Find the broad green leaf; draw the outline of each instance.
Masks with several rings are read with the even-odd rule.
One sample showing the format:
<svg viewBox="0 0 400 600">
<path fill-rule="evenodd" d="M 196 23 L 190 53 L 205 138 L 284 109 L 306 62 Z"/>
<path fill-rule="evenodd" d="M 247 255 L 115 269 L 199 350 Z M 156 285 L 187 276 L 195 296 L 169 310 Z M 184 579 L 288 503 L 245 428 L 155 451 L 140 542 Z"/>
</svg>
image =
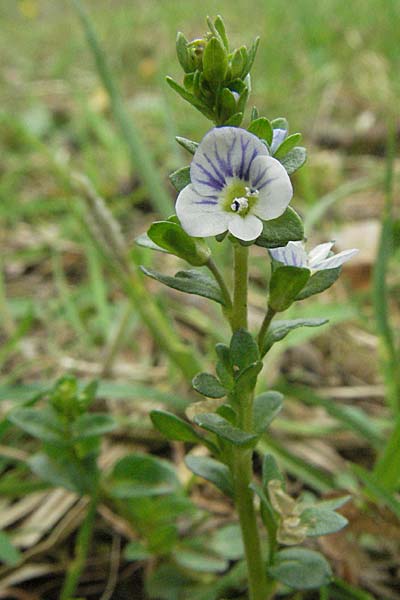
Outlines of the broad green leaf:
<svg viewBox="0 0 400 600">
<path fill-rule="evenodd" d="M 178 143 L 179 144 L 191 154 L 194 155 L 199 145 L 197 142 L 188 139 L 183 137 L 177 136 L 175 138 Z"/>
<path fill-rule="evenodd" d="M 194 544 L 186 544 L 181 546 L 173 552 L 173 556 L 178 565 L 188 570 L 203 573 L 220 573 L 226 570 L 229 565 L 228 560 L 219 556 L 206 548 L 196 548 Z"/>
<path fill-rule="evenodd" d="M 170 440 L 187 442 L 192 443 L 200 442 L 201 438 L 196 432 L 190 424 L 173 414 L 166 411 L 158 410 L 152 410 L 150 416 L 154 427 L 168 439 Z"/>
<path fill-rule="evenodd" d="M 171 464 L 167 461 L 145 454 L 138 453 L 127 455 L 115 464 L 111 478 L 110 487 L 110 492 L 114 497 L 130 499 L 152 497 L 173 493 L 180 490 L 180 484 L 176 474 Z"/>
<path fill-rule="evenodd" d="M 270 286 L 269 305 L 275 312 L 281 312 L 287 309 L 295 300 L 300 291 L 304 288 L 310 277 L 311 273 L 309 269 L 290 266 L 278 266 L 273 272 L 271 277 Z"/>
<path fill-rule="evenodd" d="M 230 360 L 230 352 L 229 347 L 224 344 L 220 343 L 216 345 L 216 351 L 218 358 L 216 366 L 216 373 L 223 386 L 229 390 L 232 388 L 234 381 L 233 371 Z"/>
<path fill-rule="evenodd" d="M 240 126 L 243 119 L 243 112 L 238 112 L 233 115 L 226 121 L 225 120 L 224 126 L 229 126 L 238 127 Z"/>
<path fill-rule="evenodd" d="M 174 277 L 165 275 L 142 266 L 140 268 L 144 274 L 171 288 L 187 293 L 201 296 L 207 298 L 223 305 L 224 301 L 219 287 L 213 279 L 198 271 L 193 270 L 179 271 Z"/>
<path fill-rule="evenodd" d="M 173 172 L 169 176 L 169 178 L 176 191 L 180 192 L 188 185 L 191 183 L 190 174 L 190 166 L 185 166 Z"/>
<path fill-rule="evenodd" d="M 271 122 L 273 129 L 282 129 L 288 132 L 289 126 L 287 119 L 282 117 L 274 118 Z"/>
<path fill-rule="evenodd" d="M 239 524 L 230 524 L 217 530 L 209 542 L 209 547 L 215 551 L 219 555 L 229 560 L 238 560 L 244 557 L 244 548 Z"/>
<path fill-rule="evenodd" d="M 284 477 L 279 468 L 275 458 L 272 454 L 265 454 L 263 461 L 262 470 L 262 482 L 264 490 L 268 490 L 268 485 L 269 481 L 276 480 L 281 481 L 284 487 L 285 482 Z"/>
<path fill-rule="evenodd" d="M 180 225 L 172 221 L 160 221 L 152 224 L 147 232 L 148 236 L 154 243 L 170 253 L 175 255 L 189 262 L 191 265 L 198 266 L 204 265 L 208 260 L 211 253 L 209 248 L 204 240 L 200 238 L 193 238 L 186 233 Z"/>
<path fill-rule="evenodd" d="M 222 398 L 227 394 L 227 390 L 222 386 L 216 377 L 211 374 L 205 373 L 200 373 L 193 378 L 192 384 L 194 389 L 201 394 L 209 398 Z"/>
<path fill-rule="evenodd" d="M 150 551 L 138 540 L 135 540 L 128 543 L 125 547 L 123 553 L 125 560 L 130 561 L 140 561 L 149 559 L 152 555 Z"/>
<path fill-rule="evenodd" d="M 48 442 L 66 443 L 62 424 L 56 412 L 50 409 L 20 408 L 8 415 L 8 419 L 15 425 L 31 435 L 43 441 Z"/>
<path fill-rule="evenodd" d="M 83 439 L 93 437 L 101 436 L 116 429 L 117 424 L 112 415 L 95 413 L 87 413 L 80 416 L 73 424 L 71 432 L 75 439 Z"/>
<path fill-rule="evenodd" d="M 206 45 L 203 55 L 203 73 L 206 80 L 213 85 L 217 85 L 223 82 L 227 73 L 228 65 L 227 52 L 225 48 L 218 38 L 212 37 Z"/>
<path fill-rule="evenodd" d="M 263 362 L 259 361 L 250 365 L 242 371 L 240 373 L 235 382 L 234 389 L 234 393 L 237 401 L 240 402 L 241 400 L 241 396 L 246 394 L 254 389 L 257 379 L 258 375 L 263 367 Z"/>
<path fill-rule="evenodd" d="M 279 160 L 285 168 L 289 176 L 303 166 L 306 161 L 307 157 L 307 152 L 305 148 L 300 146 L 295 147 Z"/>
<path fill-rule="evenodd" d="M 252 364 L 258 361 L 260 357 L 258 346 L 253 336 L 246 329 L 241 328 L 232 335 L 229 352 L 232 369 L 236 370 L 239 373 Z"/>
<path fill-rule="evenodd" d="M 283 396 L 280 392 L 270 391 L 257 396 L 254 401 L 253 410 L 253 428 L 259 434 L 264 433 L 270 424 L 279 413 L 282 408 Z"/>
<path fill-rule="evenodd" d="M 4 563 L 8 566 L 13 567 L 17 565 L 22 560 L 22 556 L 18 549 L 13 545 L 7 534 L 0 530 L 0 561 Z"/>
<path fill-rule="evenodd" d="M 188 49 L 188 41 L 182 32 L 178 32 L 176 40 L 176 50 L 178 59 L 180 64 L 185 72 L 186 73 L 190 73 L 194 69 L 193 61 L 191 57 L 190 52 Z"/>
<path fill-rule="evenodd" d="M 265 117 L 259 117 L 251 122 L 248 131 L 252 133 L 261 139 L 265 140 L 270 145 L 272 141 L 273 131 L 270 121 Z"/>
<path fill-rule="evenodd" d="M 295 210 L 290 207 L 288 207 L 282 215 L 278 218 L 263 222 L 263 231 L 256 241 L 256 245 L 268 248 L 273 248 L 285 246 L 290 241 L 299 241 L 304 239 L 304 226 L 302 220 Z"/>
<path fill-rule="evenodd" d="M 318 327 L 327 323 L 328 319 L 318 318 L 320 319 L 304 319 L 282 320 L 273 321 L 270 326 L 264 341 L 264 344 L 262 353 L 263 355 L 270 350 L 273 344 L 283 339 L 292 331 L 300 327 Z"/>
<path fill-rule="evenodd" d="M 193 582 L 191 578 L 183 573 L 176 565 L 162 563 L 150 572 L 145 582 L 146 596 L 151 599 L 162 600 L 179 600 L 186 589 L 191 589 Z"/>
<path fill-rule="evenodd" d="M 290 152 L 293 148 L 297 146 L 297 143 L 301 141 L 302 135 L 299 133 L 294 133 L 286 138 L 280 145 L 274 153 L 274 157 L 279 160 L 280 160 Z"/>
<path fill-rule="evenodd" d="M 305 548 L 295 547 L 282 550 L 277 553 L 274 565 L 268 568 L 269 575 L 293 589 L 300 590 L 314 589 L 329 584 L 333 575 L 329 564 L 326 560 L 320 553 Z"/>
<path fill-rule="evenodd" d="M 187 466 L 194 474 L 203 478 L 212 483 L 226 495 L 233 498 L 233 483 L 231 474 L 227 466 L 209 457 L 195 456 L 190 455 L 185 458 L 185 462 Z"/>
<path fill-rule="evenodd" d="M 245 447 L 252 447 L 256 442 L 259 436 L 248 433 L 234 426 L 224 418 L 217 414 L 213 413 L 205 413 L 196 416 L 193 421 L 200 427 L 210 432 L 214 433 L 218 437 L 236 446 Z"/>
<path fill-rule="evenodd" d="M 162 252 L 168 254 L 169 252 L 163 248 L 162 248 L 156 244 L 148 237 L 147 233 L 144 233 L 135 238 L 135 243 L 139 246 L 150 249 L 156 251 Z"/>
<path fill-rule="evenodd" d="M 327 269 L 318 271 L 311 276 L 306 285 L 296 297 L 296 300 L 302 300 L 316 294 L 323 292 L 334 284 L 340 275 L 341 271 L 341 267 L 333 269 Z"/>
<path fill-rule="evenodd" d="M 28 461 L 31 470 L 40 478 L 56 487 L 62 487 L 68 490 L 82 495 L 87 493 L 92 490 L 97 476 L 96 470 L 90 471 L 88 466 L 88 470 L 84 470 L 84 465 L 80 466 L 66 458 L 61 459 L 57 461 L 42 453 L 36 453 Z"/>
<path fill-rule="evenodd" d="M 232 91 L 227 88 L 223 88 L 219 94 L 218 103 L 218 110 L 220 121 L 224 123 L 226 121 L 230 119 L 237 112 L 237 104 L 236 99 Z"/>
<path fill-rule="evenodd" d="M 301 515 L 301 523 L 308 527 L 307 536 L 314 537 L 335 533 L 340 530 L 348 524 L 347 519 L 343 516 L 332 510 L 316 507 L 311 507 L 304 510 Z"/>
</svg>

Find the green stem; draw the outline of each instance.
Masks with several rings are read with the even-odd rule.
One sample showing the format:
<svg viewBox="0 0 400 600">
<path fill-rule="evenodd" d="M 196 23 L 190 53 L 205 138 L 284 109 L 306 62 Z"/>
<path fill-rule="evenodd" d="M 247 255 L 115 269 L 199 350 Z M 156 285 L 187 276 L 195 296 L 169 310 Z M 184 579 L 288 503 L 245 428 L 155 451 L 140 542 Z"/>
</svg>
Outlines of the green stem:
<svg viewBox="0 0 400 600">
<path fill-rule="evenodd" d="M 249 487 L 253 479 L 252 450 L 236 448 L 234 454 L 231 468 L 233 477 L 235 494 L 235 502 L 239 518 L 248 572 L 249 600 L 267 600 L 271 593 L 271 589 L 267 583 L 266 570 L 262 554 L 258 523 L 255 509 L 253 493 Z M 249 248 L 236 243 L 234 247 L 234 288 L 231 324 L 234 332 L 242 328 L 247 328 L 248 263 Z M 254 392 L 252 391 L 240 398 L 239 427 L 246 431 L 252 431 L 253 400 Z"/>
<path fill-rule="evenodd" d="M 222 274 L 215 263 L 211 256 L 205 266 L 210 270 L 219 286 L 224 300 L 224 308 L 223 306 L 224 313 L 229 321 L 231 320 L 232 302 L 231 296 Z"/>
<path fill-rule="evenodd" d="M 258 343 L 261 354 L 262 354 L 265 337 L 268 330 L 271 322 L 276 313 L 273 309 L 269 306 L 266 314 L 260 329 L 258 336 Z"/>
<path fill-rule="evenodd" d="M 75 547 L 75 556 L 67 572 L 61 592 L 60 596 L 60 600 L 71 600 L 75 595 L 78 584 L 86 563 L 93 531 L 99 498 L 96 490 L 91 498 L 87 513 L 79 531 Z"/>
<path fill-rule="evenodd" d="M 232 314 L 232 327 L 233 331 L 243 328 L 247 329 L 247 305 L 248 283 L 248 260 L 249 248 L 238 243 L 234 243 L 234 292 Z"/>
</svg>

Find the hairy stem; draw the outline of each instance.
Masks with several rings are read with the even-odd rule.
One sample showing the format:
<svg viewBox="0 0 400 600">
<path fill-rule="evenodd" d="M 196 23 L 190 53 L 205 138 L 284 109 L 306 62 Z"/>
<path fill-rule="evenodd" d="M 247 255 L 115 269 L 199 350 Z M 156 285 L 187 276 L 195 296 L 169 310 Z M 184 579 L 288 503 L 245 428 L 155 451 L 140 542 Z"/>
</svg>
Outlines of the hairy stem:
<svg viewBox="0 0 400 600">
<path fill-rule="evenodd" d="M 232 329 L 235 331 L 241 328 L 247 328 L 247 306 L 248 284 L 248 257 L 249 251 L 248 247 L 236 243 L 234 246 L 234 292 L 232 314 Z"/>
<path fill-rule="evenodd" d="M 258 336 L 258 343 L 261 355 L 263 352 L 263 348 L 265 337 L 268 331 L 271 322 L 276 313 L 271 307 L 268 307 L 268 309 L 260 329 Z"/>
<path fill-rule="evenodd" d="M 224 305 L 223 310 L 225 315 L 229 321 L 231 320 L 232 302 L 231 296 L 228 288 L 222 274 L 212 258 L 210 257 L 206 265 L 213 275 L 220 288 L 224 301 Z"/>
</svg>

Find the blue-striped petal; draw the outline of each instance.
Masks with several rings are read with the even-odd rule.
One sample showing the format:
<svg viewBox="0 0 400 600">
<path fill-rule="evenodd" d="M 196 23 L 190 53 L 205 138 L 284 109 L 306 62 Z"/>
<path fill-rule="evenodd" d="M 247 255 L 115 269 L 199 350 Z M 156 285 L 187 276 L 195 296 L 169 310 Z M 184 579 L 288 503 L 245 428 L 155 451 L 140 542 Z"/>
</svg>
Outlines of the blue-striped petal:
<svg viewBox="0 0 400 600">
<path fill-rule="evenodd" d="M 346 262 L 356 255 L 359 251 L 358 249 L 351 249 L 340 252 L 336 255 L 330 257 L 316 264 L 313 264 L 312 269 L 315 270 L 323 270 L 337 268 L 341 266 Z"/>
<path fill-rule="evenodd" d="M 290 202 L 293 195 L 293 188 L 289 177 L 285 169 L 279 161 L 269 156 L 258 156 L 252 162 L 249 175 L 250 179 L 250 186 L 258 190 L 258 200 L 253 209 L 254 214 L 264 220 L 274 219 L 283 214 Z"/>
<path fill-rule="evenodd" d="M 304 249 L 302 242 L 299 241 L 295 242 L 291 241 L 284 247 L 269 250 L 270 254 L 274 260 L 282 263 L 286 266 L 291 266 L 301 268 L 307 268 L 307 254 Z"/>
<path fill-rule="evenodd" d="M 216 196 L 209 196 L 205 197 L 198 194 L 194 189 L 192 185 L 187 185 L 179 194 L 175 206 L 177 216 L 184 230 L 190 235 L 194 237 L 205 237 L 217 235 L 224 232 L 228 229 L 228 225 L 230 214 L 222 209 L 218 201 Z"/>
<path fill-rule="evenodd" d="M 268 156 L 268 151 L 265 145 L 254 135 L 244 129 L 231 127 L 213 128 L 202 140 L 192 160 L 190 172 L 192 185 L 196 192 L 204 196 L 219 194 L 223 189 L 230 178 L 236 177 L 248 183 L 252 163 L 257 156 Z"/>
</svg>

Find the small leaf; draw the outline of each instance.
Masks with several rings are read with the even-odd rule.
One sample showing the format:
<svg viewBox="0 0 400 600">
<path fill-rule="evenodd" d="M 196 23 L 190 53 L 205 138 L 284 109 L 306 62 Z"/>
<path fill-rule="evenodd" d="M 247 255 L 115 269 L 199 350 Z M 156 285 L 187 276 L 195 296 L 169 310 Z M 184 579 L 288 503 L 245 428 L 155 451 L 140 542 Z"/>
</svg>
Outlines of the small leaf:
<svg viewBox="0 0 400 600">
<path fill-rule="evenodd" d="M 178 272 L 174 277 L 164 275 L 155 271 L 149 269 L 141 265 L 141 269 L 144 274 L 174 289 L 187 293 L 201 296 L 217 302 L 223 305 L 224 301 L 220 289 L 214 280 L 198 271 L 192 270 Z"/>
<path fill-rule="evenodd" d="M 238 402 L 241 402 L 241 397 L 249 392 L 254 389 L 257 379 L 258 375 L 263 367 L 263 363 L 261 361 L 257 361 L 246 368 L 240 373 L 235 382 L 234 390 L 234 394 Z"/>
<path fill-rule="evenodd" d="M 328 510 L 336 510 L 340 508 L 345 504 L 350 501 L 352 497 L 350 495 L 341 496 L 329 499 L 320 501 L 315 504 L 315 507 Z"/>
<path fill-rule="evenodd" d="M 301 523 L 307 527 L 307 537 L 316 537 L 335 533 L 345 527 L 348 523 L 347 519 L 343 516 L 331 510 L 315 507 L 311 507 L 304 510 L 301 515 Z"/>
<path fill-rule="evenodd" d="M 50 409 L 18 408 L 8 415 L 8 419 L 15 425 L 32 436 L 46 442 L 66 443 L 62 424 L 56 412 Z"/>
<path fill-rule="evenodd" d="M 168 461 L 144 454 L 137 453 L 128 455 L 118 461 L 114 467 L 111 479 L 110 493 L 117 498 L 130 499 L 152 497 L 168 494 L 172 494 L 180 489 L 180 484 L 177 478 L 175 471 Z"/>
<path fill-rule="evenodd" d="M 260 356 L 258 346 L 253 336 L 245 329 L 241 328 L 233 334 L 230 344 L 230 359 L 232 368 L 240 372 L 242 371 L 250 365 L 259 360 Z"/>
<path fill-rule="evenodd" d="M 294 589 L 299 590 L 314 589 L 329 584 L 332 577 L 332 572 L 330 566 L 324 557 L 320 553 L 299 547 L 280 550 L 275 557 L 275 564 L 268 569 L 269 574 L 275 579 Z"/>
<path fill-rule="evenodd" d="M 218 110 L 219 118 L 222 123 L 229 120 L 234 114 L 238 112 L 237 107 L 236 99 L 232 91 L 227 88 L 223 88 L 219 94 L 218 103 L 219 107 Z"/>
<path fill-rule="evenodd" d="M 235 79 L 241 76 L 244 67 L 247 61 L 247 56 L 245 60 L 243 52 L 239 49 L 236 49 L 233 54 L 231 60 L 230 64 L 231 74 L 232 79 Z"/>
<path fill-rule="evenodd" d="M 216 366 L 216 373 L 219 379 L 225 388 L 229 390 L 233 387 L 234 381 L 233 370 L 231 366 L 230 359 L 230 354 L 229 347 L 223 344 L 216 344 L 216 351 L 218 358 Z"/>
<path fill-rule="evenodd" d="M 340 275 L 341 271 L 341 266 L 333 269 L 327 269 L 315 272 L 310 278 L 306 285 L 296 297 L 296 300 L 302 300 L 316 294 L 323 292 L 334 284 Z"/>
<path fill-rule="evenodd" d="M 283 396 L 280 392 L 270 391 L 257 396 L 254 401 L 253 412 L 253 428 L 259 434 L 264 433 L 270 424 L 282 409 Z"/>
<path fill-rule="evenodd" d="M 214 550 L 218 554 L 229 560 L 238 560 L 244 557 L 244 548 L 239 524 L 231 524 L 218 529 L 213 535 L 209 543 L 210 548 Z"/>
<path fill-rule="evenodd" d="M 188 47 L 188 41 L 182 32 L 178 32 L 176 40 L 176 46 L 177 56 L 180 63 L 185 73 L 190 73 L 194 67 Z"/>
<path fill-rule="evenodd" d="M 268 494 L 268 482 L 275 480 L 281 481 L 284 487 L 285 482 L 284 477 L 279 468 L 275 458 L 272 454 L 266 454 L 264 457 L 262 469 L 262 480 L 263 488 Z"/>
<path fill-rule="evenodd" d="M 206 548 L 191 548 L 188 543 L 181 546 L 173 552 L 173 557 L 177 564 L 186 569 L 197 572 L 204 573 L 220 573 L 226 570 L 229 565 L 227 560 L 218 556 L 210 551 Z"/>
<path fill-rule="evenodd" d="M 227 466 L 211 458 L 190 455 L 185 458 L 185 462 L 188 468 L 196 475 L 204 478 L 212 483 L 226 495 L 233 498 L 233 483 L 231 474 Z"/>
<path fill-rule="evenodd" d="M 191 183 L 190 174 L 190 166 L 187 166 L 180 168 L 169 175 L 169 178 L 176 191 L 180 192 L 188 185 Z"/>
<path fill-rule="evenodd" d="M 191 154 L 194 155 L 199 145 L 197 142 L 188 139 L 183 137 L 176 136 L 176 141 Z"/>
<path fill-rule="evenodd" d="M 289 176 L 303 166 L 306 161 L 307 157 L 307 152 L 305 148 L 300 146 L 296 146 L 284 156 L 284 157 L 280 159 L 281 164 L 284 166 Z"/>
<path fill-rule="evenodd" d="M 269 120 L 265 117 L 259 117 L 252 121 L 249 126 L 248 131 L 252 133 L 261 139 L 265 140 L 270 145 L 272 141 L 273 131 L 272 126 Z"/>
<path fill-rule="evenodd" d="M 211 252 L 208 246 L 204 240 L 200 238 L 193 238 L 186 233 L 180 225 L 172 221 L 159 221 L 152 224 L 148 231 L 148 236 L 154 243 L 170 253 L 175 255 L 185 260 L 194 266 L 202 266 L 208 262 Z"/>
<path fill-rule="evenodd" d="M 71 433 L 75 439 L 83 439 L 101 436 L 116 429 L 117 424 L 112 415 L 96 413 L 87 413 L 80 416 L 73 424 Z"/>
<path fill-rule="evenodd" d="M 28 463 L 33 473 L 45 481 L 50 483 L 55 487 L 62 487 L 68 490 L 81 495 L 86 493 L 91 489 L 96 477 L 96 473 L 82 473 L 82 470 L 74 463 L 69 460 L 61 460 L 57 461 L 48 457 L 43 453 L 38 453 L 29 458 Z"/>
<path fill-rule="evenodd" d="M 227 51 L 229 51 L 229 44 L 225 28 L 225 25 L 223 20 L 221 16 L 217 15 L 216 19 L 214 20 L 214 24 L 215 28 L 219 34 L 224 45 Z"/>
<path fill-rule="evenodd" d="M 192 384 L 194 389 L 201 394 L 209 398 L 221 398 L 227 395 L 227 391 L 220 383 L 216 377 L 211 374 L 205 373 L 200 373 L 193 378 Z"/>
<path fill-rule="evenodd" d="M 169 440 L 180 441 L 192 443 L 200 442 L 201 438 L 196 432 L 190 424 L 173 414 L 166 411 L 158 410 L 154 410 L 150 412 L 150 417 L 155 428 Z"/>
<path fill-rule="evenodd" d="M 292 331 L 300 327 L 318 327 L 327 323 L 329 319 L 318 318 L 313 319 L 304 319 L 282 320 L 278 320 L 271 323 L 264 342 L 263 355 L 270 350 L 273 344 L 283 339 Z"/>
<path fill-rule="evenodd" d="M 311 273 L 309 269 L 290 266 L 279 266 L 272 274 L 270 284 L 269 306 L 276 312 L 282 312 L 291 306 L 300 292 L 305 286 L 310 277 Z"/>
<path fill-rule="evenodd" d="M 206 116 L 207 118 L 212 120 L 214 117 L 213 112 L 209 109 L 195 96 L 186 90 L 170 77 L 166 77 L 166 80 L 169 86 L 176 92 L 185 100 L 191 104 Z"/>
<path fill-rule="evenodd" d="M 278 218 L 263 222 L 263 231 L 255 243 L 260 246 L 268 248 L 273 248 L 285 246 L 290 241 L 299 241 L 304 239 L 304 226 L 302 220 L 295 210 L 290 207 L 288 207 L 282 215 Z"/>
<path fill-rule="evenodd" d="M 227 51 L 218 38 L 212 37 L 206 45 L 203 55 L 203 73 L 205 78 L 210 84 L 215 85 L 223 82 L 227 72 L 228 66 Z"/>
<path fill-rule="evenodd" d="M 231 423 L 219 415 L 214 413 L 207 413 L 199 415 L 194 418 L 194 422 L 200 427 L 210 432 L 214 433 L 218 437 L 236 446 L 243 447 L 251 447 L 257 440 L 259 436 L 251 434 L 231 425 Z"/>
<path fill-rule="evenodd" d="M 152 250 L 161 252 L 166 253 L 168 254 L 169 252 L 163 248 L 162 248 L 156 244 L 148 237 L 147 233 L 144 233 L 139 236 L 135 239 L 135 243 L 139 246 L 147 248 Z"/>
<path fill-rule="evenodd" d="M 7 535 L 2 531 L 0 531 L 0 561 L 4 563 L 8 566 L 14 567 L 22 560 L 22 556 L 18 549 L 14 546 Z"/>
<path fill-rule="evenodd" d="M 248 59 L 241 76 L 243 78 L 247 77 L 246 76 L 250 71 L 253 65 L 259 45 L 260 39 L 258 36 L 254 41 L 251 47 L 248 52 Z"/>
<path fill-rule="evenodd" d="M 300 141 L 302 137 L 301 133 L 294 133 L 286 138 L 280 145 L 274 153 L 274 157 L 279 160 L 286 156 L 289 152 L 295 148 Z"/>
<path fill-rule="evenodd" d="M 138 540 L 135 540 L 128 543 L 125 547 L 123 554 L 125 560 L 130 561 L 140 561 L 149 559 L 152 555 L 146 547 Z"/>
<path fill-rule="evenodd" d="M 288 131 L 289 127 L 289 125 L 287 119 L 282 117 L 279 117 L 271 121 L 271 126 L 272 124 L 273 129 L 281 129 L 287 131 Z"/>
<path fill-rule="evenodd" d="M 226 126 L 239 127 L 243 119 L 243 112 L 239 112 L 232 115 L 226 122 L 225 120 L 224 126 Z"/>
</svg>

